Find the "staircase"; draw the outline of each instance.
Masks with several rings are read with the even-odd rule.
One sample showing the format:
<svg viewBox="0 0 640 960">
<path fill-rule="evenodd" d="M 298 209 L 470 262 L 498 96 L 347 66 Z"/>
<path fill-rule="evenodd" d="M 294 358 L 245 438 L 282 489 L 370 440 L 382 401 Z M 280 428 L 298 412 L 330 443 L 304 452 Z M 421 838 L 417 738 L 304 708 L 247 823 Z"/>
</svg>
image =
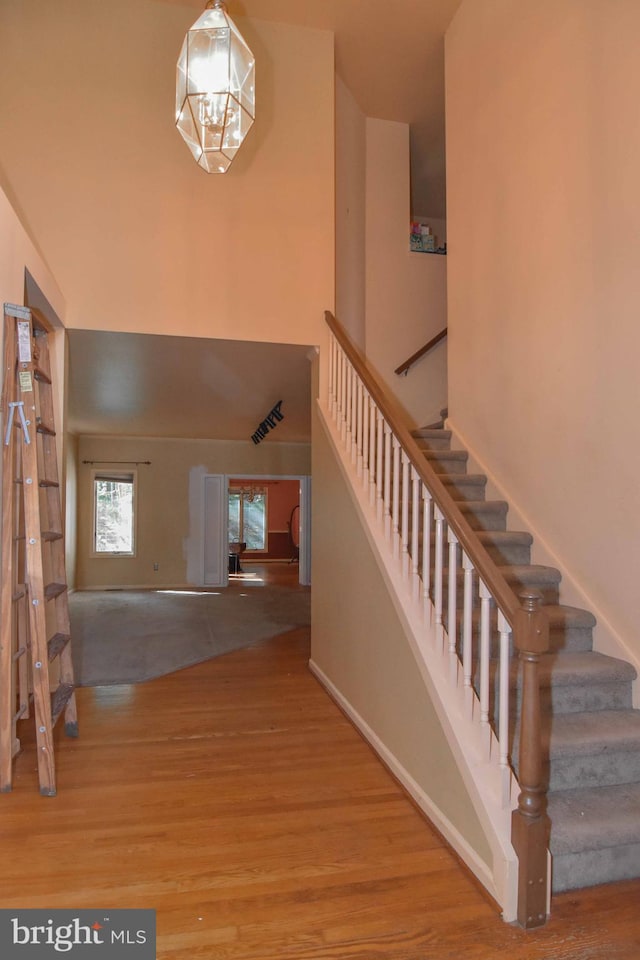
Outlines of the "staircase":
<svg viewBox="0 0 640 960">
<path fill-rule="evenodd" d="M 539 590 L 550 619 L 550 651 L 541 660 L 543 739 L 548 761 L 548 812 L 551 823 L 552 889 L 556 892 L 640 876 L 640 711 L 632 709 L 632 684 L 637 672 L 629 663 L 594 652 L 591 638 L 596 620 L 588 611 L 560 604 L 561 573 L 553 567 L 531 564 L 531 534 L 507 530 L 508 503 L 485 500 L 486 476 L 467 473 L 467 451 L 450 450 L 451 433 L 445 429 L 429 427 L 412 432 L 415 440 L 516 594 L 524 587 Z M 517 664 L 512 664 L 510 702 L 516 712 L 520 701 Z M 512 763 L 518 772 L 517 734 L 511 745 Z M 498 692 L 493 693 L 493 710 L 497 708 Z"/>
</svg>

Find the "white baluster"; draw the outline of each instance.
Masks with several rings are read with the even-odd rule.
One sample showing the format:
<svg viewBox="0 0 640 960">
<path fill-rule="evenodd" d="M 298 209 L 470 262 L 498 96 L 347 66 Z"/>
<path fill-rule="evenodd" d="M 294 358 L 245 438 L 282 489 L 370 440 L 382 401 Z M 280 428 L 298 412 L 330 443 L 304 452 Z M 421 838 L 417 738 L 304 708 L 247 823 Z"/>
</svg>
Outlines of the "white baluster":
<svg viewBox="0 0 640 960">
<path fill-rule="evenodd" d="M 499 750 L 499 760 L 502 776 L 502 794 L 503 806 L 508 806 L 510 798 L 509 794 L 510 786 L 509 746 L 509 695 L 510 637 L 511 629 L 504 615 L 499 610 L 498 615 L 498 627 L 500 638 L 499 676 L 499 719 L 498 728 Z"/>
<path fill-rule="evenodd" d="M 346 436 L 347 399 L 347 360 L 343 350 L 341 352 L 341 400 L 340 404 L 341 422 L 341 438 L 344 444 Z"/>
<path fill-rule="evenodd" d="M 353 367 L 352 366 L 351 371 L 352 382 L 351 387 L 351 447 L 350 451 L 352 464 L 355 464 L 357 459 L 357 415 L 359 379 Z"/>
<path fill-rule="evenodd" d="M 376 423 L 377 409 L 372 399 L 370 399 L 369 449 L 369 501 L 372 508 L 375 504 L 376 492 L 376 482 L 378 482 L 378 478 L 376 466 Z"/>
<path fill-rule="evenodd" d="M 335 365 L 335 405 L 334 422 L 339 425 L 341 393 L 341 350 L 336 346 Z"/>
<path fill-rule="evenodd" d="M 472 671 L 472 617 L 473 595 L 473 574 L 474 566 L 464 550 L 462 556 L 462 564 L 464 572 L 463 628 L 462 633 L 463 657 L 463 672 L 465 692 L 465 703 L 468 715 L 472 716 L 473 704 Z"/>
<path fill-rule="evenodd" d="M 385 442 L 384 455 L 384 493 L 383 497 L 384 505 L 384 512 L 385 536 L 388 541 L 391 535 L 391 433 L 391 429 L 384 420 L 384 438 Z"/>
<path fill-rule="evenodd" d="M 411 468 L 412 490 L 411 537 L 411 572 L 413 588 L 413 595 L 414 599 L 418 598 L 420 589 L 419 566 L 419 537 L 420 515 L 420 491 L 421 481 L 416 469 L 412 464 Z"/>
<path fill-rule="evenodd" d="M 357 402 L 356 441 L 356 474 L 358 478 L 362 477 L 363 465 L 363 389 L 362 382 L 358 375 L 357 382 Z"/>
<path fill-rule="evenodd" d="M 457 651 L 456 647 L 457 633 L 457 554 L 458 540 L 450 527 L 448 533 L 448 542 L 449 546 L 448 557 L 448 570 L 449 574 L 448 591 L 448 622 L 447 626 L 448 638 L 448 649 L 450 660 L 450 678 L 454 683 L 457 676 Z"/>
<path fill-rule="evenodd" d="M 351 452 L 351 435 L 353 428 L 353 368 L 349 362 L 347 369 L 347 400 L 345 406 L 345 415 L 346 425 L 344 441 L 345 451 Z"/>
<path fill-rule="evenodd" d="M 362 480 L 362 485 L 365 490 L 368 487 L 369 479 L 369 417 L 370 397 L 368 392 L 363 386 L 362 415 L 362 468 L 361 472 Z"/>
<path fill-rule="evenodd" d="M 402 479 L 401 492 L 402 496 L 401 513 L 401 544 L 402 566 L 402 575 L 405 580 L 409 576 L 409 505 L 411 493 L 411 486 L 409 482 L 409 469 L 410 465 L 408 456 L 403 449 L 401 453 L 402 461 Z"/>
<path fill-rule="evenodd" d="M 480 720 L 484 730 L 483 741 L 488 753 L 490 746 L 491 733 L 489 712 L 490 708 L 490 610 L 492 597 L 483 580 L 479 581 L 479 592 L 481 604 L 480 619 Z"/>
<path fill-rule="evenodd" d="M 383 500 L 384 484 L 383 468 L 384 454 L 384 420 L 380 410 L 376 408 L 377 430 L 377 457 L 376 480 L 376 503 L 377 507 L 376 514 L 378 522 L 382 523 L 384 512 L 384 504 Z"/>
<path fill-rule="evenodd" d="M 329 337 L 329 348 L 328 371 L 328 408 L 331 415 L 333 415 L 334 403 L 334 365 L 335 347 L 333 335 L 330 332 Z"/>
<path fill-rule="evenodd" d="M 435 567 L 434 571 L 435 585 L 435 620 L 436 624 L 442 626 L 443 620 L 443 577 L 444 555 L 444 516 L 437 505 L 434 505 L 435 529 Z"/>
<path fill-rule="evenodd" d="M 422 524 L 423 528 L 422 545 L 422 582 L 424 609 L 424 615 L 426 620 L 430 607 L 431 567 L 431 519 L 432 499 L 429 491 L 425 484 L 422 485 L 423 508 L 423 517 Z"/>
<path fill-rule="evenodd" d="M 400 444 L 395 435 L 392 435 L 393 455 L 393 472 L 392 505 L 393 555 L 396 559 L 399 553 L 400 525 Z"/>
</svg>

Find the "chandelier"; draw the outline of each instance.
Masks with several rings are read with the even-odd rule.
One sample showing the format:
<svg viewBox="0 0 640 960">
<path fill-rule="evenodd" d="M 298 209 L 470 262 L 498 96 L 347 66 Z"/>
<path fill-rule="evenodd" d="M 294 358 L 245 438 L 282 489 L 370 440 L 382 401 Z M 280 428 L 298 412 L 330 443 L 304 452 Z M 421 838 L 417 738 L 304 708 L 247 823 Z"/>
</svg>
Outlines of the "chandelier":
<svg viewBox="0 0 640 960">
<path fill-rule="evenodd" d="M 255 60 L 251 51 L 233 22 L 227 14 L 224 0 L 209 0 L 206 9 L 186 34 L 177 65 L 176 104 L 176 125 L 198 164 L 208 173 L 225 173 L 229 167 L 255 119 Z"/>
</svg>

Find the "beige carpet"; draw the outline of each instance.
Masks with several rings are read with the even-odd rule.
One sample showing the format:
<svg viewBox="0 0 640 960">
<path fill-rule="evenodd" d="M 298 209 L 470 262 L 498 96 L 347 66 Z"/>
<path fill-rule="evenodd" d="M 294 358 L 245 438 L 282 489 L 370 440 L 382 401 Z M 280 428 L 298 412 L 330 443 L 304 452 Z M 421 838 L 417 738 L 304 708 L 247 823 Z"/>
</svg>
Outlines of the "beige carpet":
<svg viewBox="0 0 640 960">
<path fill-rule="evenodd" d="M 136 683 L 151 679 L 278 635 L 310 623 L 310 592 L 309 588 L 272 585 L 257 587 L 232 584 L 227 589 L 204 591 L 98 591 L 76 592 L 70 596 L 73 659 L 77 685 L 82 686 Z"/>
</svg>

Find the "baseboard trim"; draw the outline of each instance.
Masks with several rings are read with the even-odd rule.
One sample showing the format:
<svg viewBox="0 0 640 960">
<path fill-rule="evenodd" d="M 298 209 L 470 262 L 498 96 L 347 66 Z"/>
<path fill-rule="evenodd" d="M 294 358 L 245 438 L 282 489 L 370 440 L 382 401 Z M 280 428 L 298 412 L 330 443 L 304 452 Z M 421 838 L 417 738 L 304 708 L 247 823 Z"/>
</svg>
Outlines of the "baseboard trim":
<svg viewBox="0 0 640 960">
<path fill-rule="evenodd" d="M 394 777 L 463 863 L 475 876 L 483 887 L 486 894 L 495 902 L 497 909 L 501 909 L 496 898 L 493 874 L 487 865 L 409 773 L 392 751 L 388 748 L 364 719 L 327 676 L 314 660 L 309 659 L 309 669 L 338 706 L 364 737 Z"/>
</svg>

